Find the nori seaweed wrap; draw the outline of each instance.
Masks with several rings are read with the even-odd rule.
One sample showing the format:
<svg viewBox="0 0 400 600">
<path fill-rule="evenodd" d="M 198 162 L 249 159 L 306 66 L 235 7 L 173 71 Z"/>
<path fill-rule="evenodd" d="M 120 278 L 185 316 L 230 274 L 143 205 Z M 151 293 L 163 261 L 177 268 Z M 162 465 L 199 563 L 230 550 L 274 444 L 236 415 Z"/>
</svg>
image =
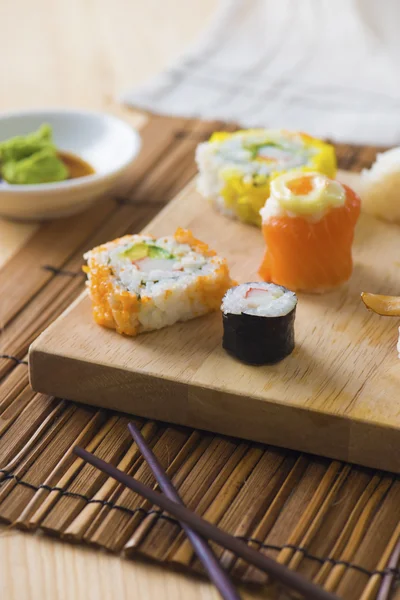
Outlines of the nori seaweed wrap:
<svg viewBox="0 0 400 600">
<path fill-rule="evenodd" d="M 242 284 L 230 289 L 224 296 L 221 308 L 223 315 L 223 348 L 229 353 L 243 362 L 254 365 L 259 365 L 276 363 L 290 354 L 294 348 L 294 324 L 297 301 L 295 293 L 275 284 L 260 282 Z"/>
</svg>

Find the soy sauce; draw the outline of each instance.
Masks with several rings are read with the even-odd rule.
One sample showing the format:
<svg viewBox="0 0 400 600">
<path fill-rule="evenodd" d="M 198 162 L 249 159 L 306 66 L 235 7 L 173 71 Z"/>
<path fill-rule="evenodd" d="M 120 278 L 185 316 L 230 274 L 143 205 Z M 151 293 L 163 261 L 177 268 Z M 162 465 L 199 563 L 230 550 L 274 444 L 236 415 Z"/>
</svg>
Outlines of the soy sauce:
<svg viewBox="0 0 400 600">
<path fill-rule="evenodd" d="M 90 175 L 95 173 L 95 171 L 91 165 L 84 160 L 78 156 L 71 153 L 62 151 L 58 151 L 57 154 L 59 158 L 63 161 L 69 172 L 69 176 L 68 179 L 73 179 L 82 177 Z"/>
</svg>

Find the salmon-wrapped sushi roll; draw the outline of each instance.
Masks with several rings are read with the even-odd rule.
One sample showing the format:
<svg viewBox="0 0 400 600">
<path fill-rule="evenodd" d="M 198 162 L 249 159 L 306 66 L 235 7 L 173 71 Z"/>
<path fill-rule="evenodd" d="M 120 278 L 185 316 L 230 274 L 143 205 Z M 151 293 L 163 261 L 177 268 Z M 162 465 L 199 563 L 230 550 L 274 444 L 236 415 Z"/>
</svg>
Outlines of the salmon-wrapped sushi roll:
<svg viewBox="0 0 400 600">
<path fill-rule="evenodd" d="M 158 329 L 177 322 L 191 319 L 219 309 L 222 298 L 227 290 L 232 285 L 226 260 L 218 256 L 204 243 L 198 240 L 188 230 L 178 229 L 174 236 L 161 237 L 157 239 L 148 235 L 128 235 L 95 248 L 84 255 L 88 264 L 84 269 L 88 276 L 87 285 L 92 302 L 94 320 L 100 325 L 117 330 L 120 333 L 134 336 L 142 332 Z"/>
<path fill-rule="evenodd" d="M 282 173 L 294 169 L 301 171 L 317 171 L 335 178 L 336 170 L 336 157 L 334 147 L 304 133 L 283 130 L 251 129 L 233 133 L 215 132 L 208 141 L 199 145 L 196 152 L 196 159 L 199 171 L 198 186 L 200 193 L 210 200 L 215 208 L 226 215 L 257 226 L 262 225 L 259 212 L 269 195 L 270 183 L 273 178 Z"/>
<path fill-rule="evenodd" d="M 274 179 L 271 184 L 271 194 L 261 212 L 263 233 L 266 244 L 266 253 L 259 272 L 263 280 L 287 287 L 292 290 L 321 293 L 335 287 L 348 280 L 352 272 L 352 245 L 355 227 L 360 211 L 360 199 L 350 188 L 319 173 L 302 174 L 291 172 Z"/>
</svg>

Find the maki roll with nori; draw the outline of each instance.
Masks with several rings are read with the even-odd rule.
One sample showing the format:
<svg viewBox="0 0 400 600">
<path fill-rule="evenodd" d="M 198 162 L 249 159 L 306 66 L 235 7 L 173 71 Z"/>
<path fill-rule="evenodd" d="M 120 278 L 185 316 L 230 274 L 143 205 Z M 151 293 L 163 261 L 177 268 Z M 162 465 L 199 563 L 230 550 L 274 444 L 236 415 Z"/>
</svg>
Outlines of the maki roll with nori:
<svg viewBox="0 0 400 600">
<path fill-rule="evenodd" d="M 294 348 L 294 324 L 297 301 L 296 294 L 281 286 L 270 283 L 260 282 L 242 284 L 229 289 L 223 299 L 221 308 L 223 315 L 223 347 L 226 351 L 240 360 L 249 364 L 258 365 L 274 363 L 280 361 L 291 353 Z"/>
</svg>

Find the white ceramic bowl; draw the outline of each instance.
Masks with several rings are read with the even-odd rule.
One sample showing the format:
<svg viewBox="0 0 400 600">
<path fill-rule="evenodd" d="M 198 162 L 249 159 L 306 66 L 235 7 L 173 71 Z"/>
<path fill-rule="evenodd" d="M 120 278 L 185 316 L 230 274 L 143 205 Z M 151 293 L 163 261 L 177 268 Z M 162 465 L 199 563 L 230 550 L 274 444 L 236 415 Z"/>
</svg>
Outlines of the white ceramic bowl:
<svg viewBox="0 0 400 600">
<path fill-rule="evenodd" d="M 141 144 L 139 133 L 129 125 L 111 115 L 80 110 L 48 109 L 0 114 L 0 141 L 19 135 L 25 135 L 37 129 L 42 123 L 48 123 L 53 127 L 55 145 L 61 150 L 72 152 L 87 161 L 95 170 L 94 174 L 83 177 L 60 182 L 30 185 L 15 185 L 0 181 L 0 216 L 20 220 L 38 220 L 58 218 L 81 212 L 101 196 L 111 191 L 128 168 L 139 152 Z"/>
</svg>

